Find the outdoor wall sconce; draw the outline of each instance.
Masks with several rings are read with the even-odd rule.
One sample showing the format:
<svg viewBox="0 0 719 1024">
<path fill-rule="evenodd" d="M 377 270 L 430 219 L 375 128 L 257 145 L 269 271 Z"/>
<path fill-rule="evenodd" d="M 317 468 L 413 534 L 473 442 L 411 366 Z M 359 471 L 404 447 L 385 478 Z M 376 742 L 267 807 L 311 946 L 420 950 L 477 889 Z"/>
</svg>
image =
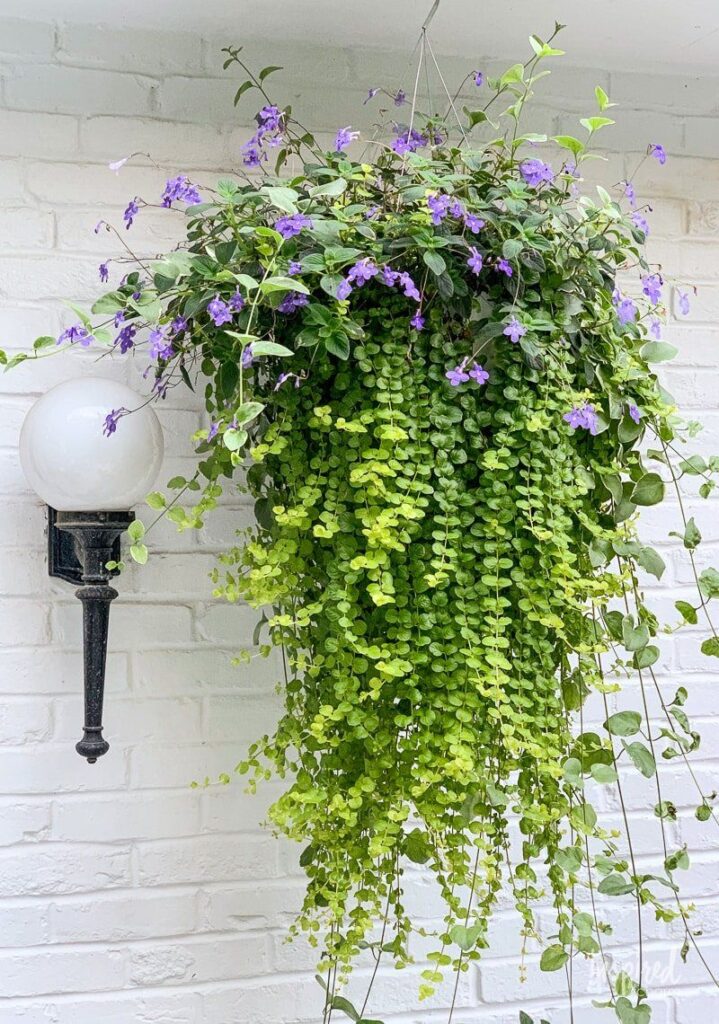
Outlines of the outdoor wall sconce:
<svg viewBox="0 0 719 1024">
<path fill-rule="evenodd" d="M 32 406 L 25 419 L 20 436 L 20 459 L 28 482 L 48 506 L 48 530 L 49 574 L 78 586 L 76 595 L 83 603 L 84 689 L 85 714 L 83 735 L 75 750 L 92 764 L 110 748 L 102 733 L 102 715 L 110 604 L 119 594 L 109 583 L 112 572 L 106 568 L 108 561 L 119 560 L 120 536 L 135 518 L 131 509 L 149 493 L 159 470 L 164 450 L 162 429 L 153 410 L 128 386 L 105 378 L 89 377 L 70 380 L 51 389 Z M 135 410 L 121 417 L 116 430 L 108 436 L 103 435 L 107 414 Z"/>
</svg>

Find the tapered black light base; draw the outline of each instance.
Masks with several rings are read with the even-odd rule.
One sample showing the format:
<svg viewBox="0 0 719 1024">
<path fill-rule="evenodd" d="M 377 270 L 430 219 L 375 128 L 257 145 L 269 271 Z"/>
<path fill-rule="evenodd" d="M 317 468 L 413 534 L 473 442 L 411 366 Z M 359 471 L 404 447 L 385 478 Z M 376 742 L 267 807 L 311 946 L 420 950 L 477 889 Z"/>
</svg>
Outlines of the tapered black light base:
<svg viewBox="0 0 719 1024">
<path fill-rule="evenodd" d="M 119 537 L 135 518 L 133 512 L 55 512 L 50 509 L 50 574 L 79 585 L 76 595 L 83 604 L 84 689 L 85 717 L 83 736 L 76 746 L 77 752 L 93 764 L 110 749 L 102 734 L 102 719 L 110 604 L 119 594 L 108 582 L 112 574 L 106 567 L 108 561 L 119 559 Z M 68 548 L 67 538 L 71 538 L 74 551 Z"/>
</svg>

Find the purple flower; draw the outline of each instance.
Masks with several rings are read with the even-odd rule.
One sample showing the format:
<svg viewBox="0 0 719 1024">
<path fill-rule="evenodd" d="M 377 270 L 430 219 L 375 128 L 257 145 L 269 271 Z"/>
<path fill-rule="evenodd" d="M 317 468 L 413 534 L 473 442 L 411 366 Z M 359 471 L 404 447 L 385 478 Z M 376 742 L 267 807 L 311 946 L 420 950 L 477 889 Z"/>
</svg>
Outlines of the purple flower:
<svg viewBox="0 0 719 1024">
<path fill-rule="evenodd" d="M 497 261 L 497 270 L 503 272 L 506 276 L 511 278 L 513 275 L 513 269 L 511 265 L 507 260 L 503 258 Z"/>
<path fill-rule="evenodd" d="M 515 316 L 512 316 L 502 333 L 506 336 L 509 337 L 512 343 L 517 343 L 527 332 L 527 328 L 523 326 Z"/>
<path fill-rule="evenodd" d="M 650 227 L 645 217 L 640 212 L 632 212 L 631 219 L 634 226 L 648 236 L 650 232 Z"/>
<path fill-rule="evenodd" d="M 448 214 L 451 200 L 449 196 L 441 194 L 436 195 L 427 196 L 427 205 L 431 213 L 432 224 L 437 225 L 441 224 Z"/>
<path fill-rule="evenodd" d="M 655 317 L 650 322 L 650 331 L 654 338 L 658 340 L 661 338 L 661 323 L 659 319 Z"/>
<path fill-rule="evenodd" d="M 662 286 L 663 282 L 660 274 L 653 274 L 645 276 L 642 280 L 642 286 L 643 294 L 647 296 L 652 303 L 656 304 L 660 302 L 662 297 Z"/>
<path fill-rule="evenodd" d="M 473 72 L 473 78 L 474 82 L 477 87 L 481 87 L 484 82 L 484 72 L 477 70 Z"/>
<path fill-rule="evenodd" d="M 300 385 L 300 378 L 297 374 L 290 372 L 282 372 L 278 377 L 273 390 L 278 391 L 285 382 L 290 379 L 294 379 L 294 385 L 297 389 Z"/>
<path fill-rule="evenodd" d="M 121 328 L 114 342 L 114 346 L 119 347 L 121 353 L 124 354 L 134 346 L 134 339 L 138 329 L 132 324 L 127 324 Z"/>
<path fill-rule="evenodd" d="M 470 379 L 469 375 L 466 371 L 467 358 L 459 364 L 445 373 L 445 377 L 448 379 L 451 386 L 456 387 L 466 382 Z"/>
<path fill-rule="evenodd" d="M 400 276 L 399 272 L 395 271 L 385 264 L 381 267 L 381 272 L 383 283 L 390 287 L 394 287 Z"/>
<path fill-rule="evenodd" d="M 301 262 L 290 260 L 288 266 L 287 272 L 289 276 L 295 276 L 299 275 L 302 271 L 302 266 Z"/>
<path fill-rule="evenodd" d="M 137 196 L 128 203 L 128 204 L 123 214 L 123 219 L 126 224 L 126 229 L 129 229 L 133 223 L 135 217 L 139 211 L 139 207 L 137 201 Z"/>
<path fill-rule="evenodd" d="M 234 312 L 239 312 L 245 307 L 245 300 L 241 293 L 237 290 L 231 297 L 229 300 L 229 308 Z"/>
<path fill-rule="evenodd" d="M 685 316 L 689 315 L 690 309 L 690 303 L 688 293 L 678 290 L 678 303 L 680 312 Z"/>
<path fill-rule="evenodd" d="M 397 107 L 401 106 L 405 104 L 407 100 L 406 94 L 403 89 L 399 88 L 394 96 L 394 105 Z"/>
<path fill-rule="evenodd" d="M 173 319 L 170 325 L 170 328 L 173 335 L 178 335 L 185 332 L 188 327 L 188 321 L 183 316 L 179 315 Z"/>
<path fill-rule="evenodd" d="M 466 262 L 468 266 L 475 275 L 477 275 L 481 272 L 483 265 L 483 258 L 480 252 L 474 246 L 470 246 L 470 255 Z"/>
<path fill-rule="evenodd" d="M 354 264 L 349 270 L 347 274 L 347 281 L 359 287 L 361 287 L 372 278 L 378 274 L 378 268 L 371 258 L 365 257 Z"/>
<path fill-rule="evenodd" d="M 628 403 L 628 412 L 631 419 L 637 424 L 639 424 L 642 416 L 641 411 L 635 403 Z"/>
<path fill-rule="evenodd" d="M 58 345 L 62 344 L 66 342 L 73 344 L 78 343 L 84 347 L 89 346 L 92 342 L 92 336 L 89 332 L 86 327 L 78 323 L 69 327 L 63 331 L 56 341 Z"/>
<path fill-rule="evenodd" d="M 216 437 L 219 432 L 219 428 L 220 426 L 219 422 L 212 421 L 210 425 L 208 432 L 207 439 L 208 442 L 212 440 Z"/>
<path fill-rule="evenodd" d="M 113 319 L 113 323 L 116 328 L 121 326 L 125 321 L 125 310 L 118 310 L 115 314 Z"/>
<path fill-rule="evenodd" d="M 103 430 L 103 434 L 108 437 L 115 433 L 119 419 L 130 412 L 127 408 L 122 407 L 118 409 L 114 409 L 105 417 Z"/>
<path fill-rule="evenodd" d="M 585 429 L 593 436 L 598 433 L 599 426 L 597 414 L 593 405 L 586 403 L 581 406 L 575 406 L 567 413 L 562 418 L 568 423 L 573 431 L 579 428 Z"/>
<path fill-rule="evenodd" d="M 150 347 L 149 352 L 151 359 L 162 360 L 170 360 L 174 354 L 174 350 L 171 342 L 166 339 L 165 329 L 159 327 L 154 329 L 150 332 L 149 339 Z"/>
<path fill-rule="evenodd" d="M 105 226 L 108 227 L 106 221 L 102 220 L 101 220 L 96 223 L 96 224 L 94 228 L 94 234 L 98 234 L 101 228 L 101 227 Z"/>
<path fill-rule="evenodd" d="M 207 305 L 207 311 L 213 321 L 214 325 L 218 327 L 226 323 L 231 322 L 233 317 L 232 312 L 227 304 L 217 294 Z"/>
<path fill-rule="evenodd" d="M 380 207 L 377 205 L 373 205 L 365 211 L 364 217 L 369 220 L 373 219 L 380 211 Z"/>
<path fill-rule="evenodd" d="M 425 318 L 421 315 L 419 310 L 417 310 L 412 318 L 411 317 L 410 324 L 411 326 L 418 331 L 422 331 L 425 325 Z"/>
<path fill-rule="evenodd" d="M 395 125 L 394 129 L 396 137 L 392 144 L 391 148 L 399 155 L 403 155 L 414 152 L 418 149 L 428 144 L 428 138 L 417 130 L 408 128 L 404 126 Z"/>
<path fill-rule="evenodd" d="M 264 131 L 277 131 L 282 127 L 283 113 L 276 105 L 267 105 L 258 112 L 256 118 L 258 123 Z"/>
<path fill-rule="evenodd" d="M 360 131 L 353 131 L 349 125 L 339 129 L 336 135 L 335 142 L 335 151 L 342 151 L 349 145 L 360 137 Z"/>
<path fill-rule="evenodd" d="M 164 191 L 161 198 L 163 207 L 169 208 L 173 201 L 181 201 L 189 205 L 196 205 L 201 203 L 202 199 L 196 186 L 192 184 L 186 175 L 177 175 L 179 176 L 167 180 Z"/>
<path fill-rule="evenodd" d="M 629 298 L 622 295 L 618 288 L 615 288 L 612 294 L 612 302 L 617 312 L 619 322 L 623 325 L 632 321 L 636 318 L 637 312 L 637 308 L 634 302 Z"/>
<path fill-rule="evenodd" d="M 336 296 L 338 300 L 343 301 L 347 299 L 353 290 L 351 283 L 346 279 L 342 279 L 336 289 Z"/>
<path fill-rule="evenodd" d="M 665 165 L 667 157 L 665 149 L 661 144 L 652 143 L 649 147 L 649 154 L 655 157 L 660 165 Z"/>
<path fill-rule="evenodd" d="M 302 214 L 298 213 L 281 217 L 274 224 L 275 229 L 286 239 L 300 234 L 303 229 L 312 227 L 312 222 L 310 218 Z"/>
<path fill-rule="evenodd" d="M 519 169 L 521 175 L 527 184 L 533 187 L 539 186 L 543 182 L 550 182 L 554 179 L 554 174 L 551 167 L 539 159 L 531 158 L 523 161 L 520 165 Z"/>
<path fill-rule="evenodd" d="M 279 313 L 290 314 L 307 305 L 310 300 L 306 294 L 295 292 L 289 292 L 283 299 L 277 308 Z"/>
<path fill-rule="evenodd" d="M 242 147 L 243 157 L 243 164 L 248 167 L 255 168 L 260 166 L 262 159 L 266 159 L 265 155 L 252 139 Z"/>
<path fill-rule="evenodd" d="M 109 279 L 109 271 L 107 262 L 102 262 L 99 266 L 98 270 L 101 283 L 106 283 Z"/>
<path fill-rule="evenodd" d="M 411 298 L 418 302 L 421 302 L 421 296 L 413 280 L 409 274 L 405 272 L 400 272 L 398 279 L 400 284 L 406 297 Z"/>
<path fill-rule="evenodd" d="M 363 106 L 364 105 L 374 98 L 378 94 L 380 90 L 379 88 L 369 88 L 367 96 L 363 102 Z"/>
<path fill-rule="evenodd" d="M 485 222 L 475 215 L 469 213 L 465 213 L 464 220 L 465 227 L 470 231 L 475 234 L 479 233 L 481 229 L 485 226 Z"/>
<path fill-rule="evenodd" d="M 248 369 L 252 367 L 254 360 L 253 356 L 252 345 L 248 344 L 242 351 L 241 360 L 241 365 L 243 369 Z"/>
<path fill-rule="evenodd" d="M 469 371 L 469 377 L 474 380 L 477 384 L 482 385 L 489 379 L 489 373 L 479 364 L 474 361 Z"/>
<path fill-rule="evenodd" d="M 619 183 L 624 186 L 625 195 L 629 202 L 633 208 L 636 204 L 636 197 L 635 190 L 633 185 L 630 181 L 626 180 Z"/>
</svg>

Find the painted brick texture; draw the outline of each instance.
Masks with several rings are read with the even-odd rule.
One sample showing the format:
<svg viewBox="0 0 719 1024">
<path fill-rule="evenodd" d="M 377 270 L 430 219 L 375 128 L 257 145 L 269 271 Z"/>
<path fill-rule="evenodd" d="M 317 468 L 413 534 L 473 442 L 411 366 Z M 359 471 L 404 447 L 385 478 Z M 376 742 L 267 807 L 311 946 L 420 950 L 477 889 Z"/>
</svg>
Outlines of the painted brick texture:
<svg viewBox="0 0 719 1024">
<path fill-rule="evenodd" d="M 247 504 L 229 497 L 200 536 L 180 535 L 163 523 L 153 533 L 151 563 L 124 576 L 112 614 L 106 718 L 111 753 L 91 769 L 73 753 L 81 718 L 80 612 L 71 590 L 45 576 L 43 510 L 22 479 L 16 442 L 23 416 L 36 396 L 69 376 L 99 372 L 90 353 L 25 365 L 0 378 L 0 1020 L 5 1024 L 289 1024 L 317 1021 L 318 994 L 310 952 L 282 941 L 302 891 L 296 851 L 272 839 L 260 826 L 276 786 L 251 799 L 239 786 L 191 789 L 190 784 L 232 769 L 247 743 L 273 724 L 277 662 L 235 669 L 230 658 L 251 636 L 255 617 L 247 610 L 214 604 L 208 577 L 215 556 L 251 516 Z M 181 34 L 117 32 L 95 26 L 0 21 L 0 346 L 20 351 L 37 335 L 58 333 L 70 316 L 60 300 L 93 298 L 100 259 L 123 254 L 119 242 L 92 229 L 101 216 L 119 222 L 124 205 L 134 194 L 158 194 L 167 175 L 183 172 L 204 183 L 237 167 L 239 147 L 250 131 L 249 108 L 232 111 L 232 81 L 221 74 L 220 41 Z M 698 447 L 719 452 L 719 121 L 716 82 L 568 68 L 540 86 L 537 104 L 546 129 L 571 130 L 590 107 L 596 82 L 620 103 L 617 127 L 605 133 L 610 159 L 590 172 L 610 184 L 633 174 L 647 142 L 663 141 L 671 156 L 665 168 L 646 162 L 636 184 L 642 201 L 653 204 L 652 257 L 698 289 L 690 317 L 675 317 L 667 332 L 681 353 L 664 377 L 685 410 L 708 424 Z M 284 42 L 257 45 L 258 62 L 292 68 L 278 83 L 278 98 L 308 111 L 308 120 L 321 132 L 349 123 L 364 128 L 373 116 L 361 103 L 369 83 L 393 85 L 406 57 L 347 49 L 320 53 Z M 528 981 L 520 985 L 516 921 L 503 909 L 494 927 L 495 945 L 482 968 L 461 978 L 455 1024 L 516 1024 L 520 1007 L 559 1024 L 569 1020 L 561 976 L 540 975 L 531 949 Z M 708 960 L 719 967 L 719 840 L 693 819 L 694 797 L 674 762 L 663 768 L 666 790 L 681 810 L 674 838 L 689 845 L 693 866 L 685 879 Z M 681 680 L 691 689 L 689 711 L 701 724 L 705 740 L 694 761 L 698 780 L 712 791 L 719 766 L 719 675 L 698 654 L 698 631 L 664 644 L 661 681 L 667 692 Z M 678 964 L 678 934 L 648 923 L 648 955 L 657 993 L 654 1024 L 716 1019 L 719 1000 L 694 962 Z M 372 1014 L 397 1024 L 432 1024 L 446 1019 L 449 986 L 429 1006 L 419 1006 L 416 971 L 381 973 Z M 679 521 L 672 502 L 646 519 L 645 536 L 660 546 L 669 566 L 656 601 L 664 608 L 691 590 L 685 553 L 667 536 Z M 161 413 L 168 443 L 164 478 L 189 468 L 187 439 L 203 420 L 196 397 L 175 390 Z M 631 774 L 624 786 L 643 864 L 660 849 L 651 793 Z M 130 238 L 136 250 L 151 254 L 180 236 L 182 215 L 149 210 L 140 216 Z M 700 563 L 718 562 L 719 499 L 687 502 L 705 536 Z M 577 1020 L 589 1024 L 607 1019 L 591 1006 L 597 979 L 590 967 L 579 970 Z M 408 903 L 430 923 L 439 910 L 425 879 L 417 872 L 408 879 Z M 629 907 L 615 910 L 616 961 L 632 961 L 635 941 Z M 140 387 L 140 368 L 118 359 L 100 370 Z M 115 176 L 106 164 L 131 152 L 142 154 Z M 446 58 L 447 77 L 461 78 L 465 63 Z M 607 797 L 605 811 L 619 824 L 619 810 Z"/>
</svg>

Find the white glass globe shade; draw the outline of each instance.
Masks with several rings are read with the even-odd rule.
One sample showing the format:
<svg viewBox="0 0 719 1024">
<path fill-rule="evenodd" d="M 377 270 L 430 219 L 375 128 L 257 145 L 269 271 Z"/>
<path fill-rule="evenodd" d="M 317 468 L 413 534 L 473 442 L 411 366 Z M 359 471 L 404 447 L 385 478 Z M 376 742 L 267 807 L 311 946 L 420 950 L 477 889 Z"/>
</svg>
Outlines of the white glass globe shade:
<svg viewBox="0 0 719 1024">
<path fill-rule="evenodd" d="M 20 435 L 20 457 L 24 473 L 30 485 L 47 504 L 59 511 L 127 511 L 143 499 L 151 489 L 160 468 L 164 447 L 162 430 L 154 410 L 143 404 L 144 399 L 124 384 L 104 378 L 85 377 L 70 380 L 51 389 L 35 403 L 26 416 Z M 103 433 L 107 414 L 123 409 L 131 410 L 131 414 L 120 417 L 115 432 L 108 436 Z"/>
</svg>

